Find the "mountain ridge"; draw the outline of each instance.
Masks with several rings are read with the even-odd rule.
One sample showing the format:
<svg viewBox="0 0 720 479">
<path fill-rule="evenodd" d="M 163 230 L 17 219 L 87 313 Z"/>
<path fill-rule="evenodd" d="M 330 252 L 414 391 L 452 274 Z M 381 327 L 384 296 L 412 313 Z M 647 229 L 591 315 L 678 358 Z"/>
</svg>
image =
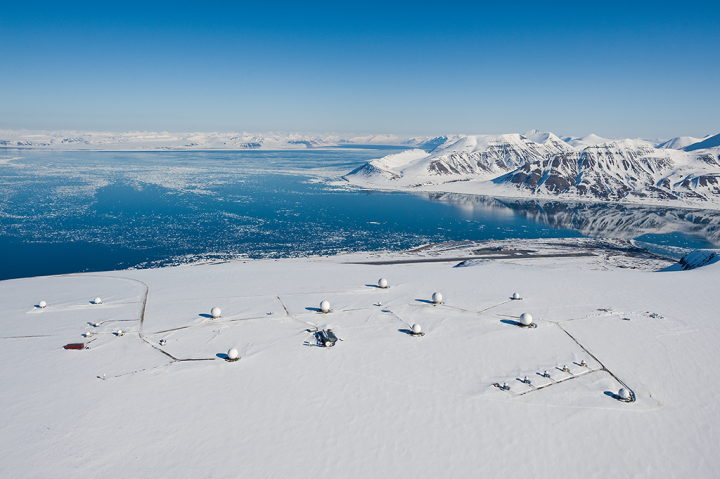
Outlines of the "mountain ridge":
<svg viewBox="0 0 720 479">
<path fill-rule="evenodd" d="M 394 146 L 405 146 L 430 151 L 447 147 L 464 138 L 492 138 L 504 135 L 480 135 L 450 134 L 435 136 L 399 136 L 392 134 L 360 135 L 329 133 L 322 134 L 275 132 L 263 133 L 241 132 L 193 132 L 179 133 L 147 131 L 109 132 L 70 130 L 22 130 L 0 129 L 0 148 L 20 148 L 111 150 L 143 150 L 242 149 L 296 149 L 359 145 Z M 559 137 L 547 131 L 531 130 L 522 135 L 515 134 L 542 145 L 549 141 L 562 142 L 574 148 L 578 148 L 621 140 L 605 138 L 592 134 L 581 137 Z M 693 137 L 679 137 L 668 140 L 655 140 L 639 139 L 633 140 L 654 147 L 668 149 L 682 149 L 690 147 L 697 143 L 710 139 L 709 135 L 701 139 Z"/>
<path fill-rule="evenodd" d="M 592 134 L 572 142 L 550 133 L 533 130 L 523 135 L 518 134 L 465 136 L 425 154 L 418 150 L 413 153 L 402 153 L 372 161 L 343 177 L 352 184 L 369 188 L 427 190 L 520 197 L 553 197 L 613 202 L 654 203 L 707 207 L 720 207 L 720 148 L 683 150 L 666 147 L 641 139 L 624 139 L 607 141 Z"/>
</svg>

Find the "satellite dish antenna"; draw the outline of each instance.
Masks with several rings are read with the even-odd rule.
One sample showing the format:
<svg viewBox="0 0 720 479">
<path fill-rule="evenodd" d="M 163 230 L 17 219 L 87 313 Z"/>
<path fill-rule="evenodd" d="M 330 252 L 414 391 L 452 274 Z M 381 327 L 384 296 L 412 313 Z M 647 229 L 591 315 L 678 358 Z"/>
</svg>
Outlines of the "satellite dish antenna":
<svg viewBox="0 0 720 479">
<path fill-rule="evenodd" d="M 323 313 L 328 313 L 330 310 L 330 303 L 327 301 L 325 300 L 320 303 L 320 311 Z"/>
<path fill-rule="evenodd" d="M 221 309 L 217 307 L 213 307 L 211 311 L 211 315 L 213 319 L 217 319 L 221 317 Z"/>
<path fill-rule="evenodd" d="M 523 313 L 520 317 L 520 324 L 523 326 L 528 327 L 532 325 L 533 325 L 532 319 L 533 319 L 531 315 L 527 313 Z"/>
<path fill-rule="evenodd" d="M 102 301 L 100 297 L 96 297 L 94 300 L 94 304 L 98 304 L 96 305 L 102 304 Z"/>
<path fill-rule="evenodd" d="M 237 349 L 232 348 L 234 349 L 230 349 L 227 354 L 227 360 L 230 361 L 237 361 L 239 358 L 239 354 L 237 350 Z"/>
<path fill-rule="evenodd" d="M 385 278 L 381 278 L 378 282 L 378 287 L 384 289 L 385 289 L 388 287 L 388 283 L 386 279 Z"/>
<path fill-rule="evenodd" d="M 443 298 L 441 293 L 437 292 L 434 292 L 432 296 L 432 300 L 433 304 L 441 304 Z"/>
<path fill-rule="evenodd" d="M 45 308 L 47 305 L 48 304 L 44 301 L 40 301 L 38 305 L 41 308 Z"/>
<path fill-rule="evenodd" d="M 425 334 L 422 330 L 421 326 L 418 324 L 413 324 L 411 330 L 410 335 L 417 337 L 422 336 L 426 335 Z"/>
</svg>

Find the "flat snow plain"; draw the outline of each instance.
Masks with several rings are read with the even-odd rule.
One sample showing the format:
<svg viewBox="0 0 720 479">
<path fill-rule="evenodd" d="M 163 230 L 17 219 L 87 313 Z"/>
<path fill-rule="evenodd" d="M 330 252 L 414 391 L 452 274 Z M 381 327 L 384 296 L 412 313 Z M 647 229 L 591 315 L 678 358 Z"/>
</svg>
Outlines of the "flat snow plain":
<svg viewBox="0 0 720 479">
<path fill-rule="evenodd" d="M 66 477 L 79 473 L 93 477 L 429 477 L 718 477 L 720 432 L 720 383 L 714 376 L 720 338 L 717 313 L 718 263 L 689 271 L 661 272 L 603 265 L 603 256 L 472 261 L 456 268 L 457 261 L 382 265 L 350 264 L 384 257 L 354 254 L 327 258 L 247 261 L 211 265 L 32 278 L 0 282 L 0 303 L 2 307 L 0 477 Z M 313 325 L 331 326 L 342 340 L 333 348 L 318 348 L 311 332 Z M 531 313 L 538 328 L 521 328 L 515 323 L 522 312 Z M 622 382 L 635 394 L 635 403 L 615 399 Z M 89 350 L 63 350 L 63 344 L 88 341 Z M 230 348 L 237 348 L 242 359 L 229 363 L 222 358 Z M 416 322 L 426 335 L 414 338 L 406 332 Z M 315 311 L 322 299 L 330 301 L 332 313 Z M 222 317 L 213 321 L 208 314 L 213 306 L 222 308 Z M 443 293 L 443 305 L 428 302 L 435 291 Z M 374 286 L 381 276 L 389 280 L 388 290 Z M 508 382 L 509 392 L 492 386 Z M 517 291 L 523 300 L 508 300 Z M 90 303 L 98 295 L 104 304 Z"/>
</svg>

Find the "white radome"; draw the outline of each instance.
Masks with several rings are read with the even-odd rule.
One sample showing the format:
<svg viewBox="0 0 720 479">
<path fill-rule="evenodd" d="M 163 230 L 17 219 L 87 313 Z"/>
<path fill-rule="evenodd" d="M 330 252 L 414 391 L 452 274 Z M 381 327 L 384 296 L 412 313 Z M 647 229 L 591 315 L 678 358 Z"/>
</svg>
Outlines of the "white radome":
<svg viewBox="0 0 720 479">
<path fill-rule="evenodd" d="M 102 304 L 102 301 L 100 297 L 96 297 L 94 300 L 94 304 Z"/>
<path fill-rule="evenodd" d="M 442 302 L 442 294 L 438 292 L 434 292 L 432 296 L 432 301 L 433 303 L 438 304 Z"/>
<path fill-rule="evenodd" d="M 618 393 L 618 394 L 620 398 L 625 400 L 629 398 L 629 393 L 625 388 L 621 388 Z"/>
<path fill-rule="evenodd" d="M 421 326 L 418 324 L 414 324 L 412 327 L 412 332 L 415 334 L 419 334 L 422 330 Z"/>
<path fill-rule="evenodd" d="M 39 303 L 39 307 L 41 308 L 45 308 L 47 305 L 48 304 L 44 301 L 40 301 Z"/>
<path fill-rule="evenodd" d="M 91 337 L 92 335 L 92 333 L 88 331 L 89 332 L 86 332 L 84 336 L 87 338 Z"/>
<path fill-rule="evenodd" d="M 220 318 L 221 316 L 221 309 L 217 307 L 213 307 L 211 311 L 211 315 L 213 318 L 214 319 Z"/>
<path fill-rule="evenodd" d="M 527 313 L 523 313 L 520 317 L 520 323 L 523 325 L 528 326 L 533 323 L 532 322 L 532 317 L 531 315 Z"/>
<path fill-rule="evenodd" d="M 324 313 L 326 313 L 330 311 L 330 303 L 327 301 L 325 300 L 320 303 L 320 310 Z"/>
<path fill-rule="evenodd" d="M 387 288 L 388 283 L 386 279 L 384 278 L 380 278 L 378 282 L 378 286 L 381 288 Z"/>
<path fill-rule="evenodd" d="M 233 359 L 233 360 L 238 358 L 238 352 L 237 350 L 233 348 L 228 351 L 227 355 L 229 359 Z"/>
<path fill-rule="evenodd" d="M 520 299 L 520 295 L 516 292 L 517 293 L 513 293 L 512 298 L 513 299 L 518 300 L 516 299 Z"/>
</svg>

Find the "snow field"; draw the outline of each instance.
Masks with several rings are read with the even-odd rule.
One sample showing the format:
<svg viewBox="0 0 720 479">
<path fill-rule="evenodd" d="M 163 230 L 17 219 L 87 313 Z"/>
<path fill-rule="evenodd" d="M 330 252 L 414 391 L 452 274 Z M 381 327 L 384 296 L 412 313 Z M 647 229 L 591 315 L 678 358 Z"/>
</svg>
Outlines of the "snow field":
<svg viewBox="0 0 720 479">
<path fill-rule="evenodd" d="M 446 263 L 373 266 L 341 263 L 356 257 L 238 262 L 226 264 L 0 281 L 0 303 L 3 307 L 0 361 L 2 415 L 0 476 L 34 477 L 85 472 L 104 477 L 144 476 L 150 471 L 160 477 L 479 477 L 585 477 L 599 475 L 626 477 L 679 476 L 690 470 L 695 477 L 713 477 L 720 461 L 713 449 L 718 440 L 718 413 L 713 404 L 720 387 L 706 372 L 715 359 L 720 332 L 714 312 L 718 264 L 683 272 L 592 271 L 570 265 L 575 258 L 558 259 L 554 268 L 485 261 L 462 269 Z M 103 311 L 132 320 L 124 337 L 97 334 L 87 351 L 65 351 L 62 344 L 82 341 L 89 322 L 101 317 Z M 331 327 L 343 341 L 329 349 L 316 347 L 312 326 Z M 615 377 L 636 393 L 636 403 L 622 403 L 612 396 L 622 386 Z M 533 314 L 536 329 L 519 328 L 515 323 L 522 312 Z M 241 360 L 230 364 L 221 358 L 231 348 L 238 348 Z M 224 311 L 219 321 L 203 317 L 215 305 Z M 333 311 L 325 315 L 315 311 L 321 300 L 329 300 Z M 435 306 L 428 303 L 434 290 L 443 293 L 444 304 Z M 415 322 L 427 335 L 415 338 L 406 333 Z M 49 336 L 8 339 L 43 330 Z M 388 278 L 389 289 L 375 287 L 378 277 Z M 180 359 L 208 359 L 203 361 L 173 361 L 161 349 Z M 509 393 L 491 385 L 496 382 L 511 385 Z M 95 296 L 103 297 L 104 305 L 88 305 Z M 49 307 L 42 311 L 33 308 L 43 298 Z M 140 336 L 145 284 L 148 292 Z M 547 369 L 554 382 L 537 375 Z M 508 301 L 517 290 L 524 300 Z M 520 382 L 527 375 L 535 389 Z M 113 331 L 112 323 L 95 329 Z M 567 364 L 571 374 L 557 370 Z"/>
</svg>

